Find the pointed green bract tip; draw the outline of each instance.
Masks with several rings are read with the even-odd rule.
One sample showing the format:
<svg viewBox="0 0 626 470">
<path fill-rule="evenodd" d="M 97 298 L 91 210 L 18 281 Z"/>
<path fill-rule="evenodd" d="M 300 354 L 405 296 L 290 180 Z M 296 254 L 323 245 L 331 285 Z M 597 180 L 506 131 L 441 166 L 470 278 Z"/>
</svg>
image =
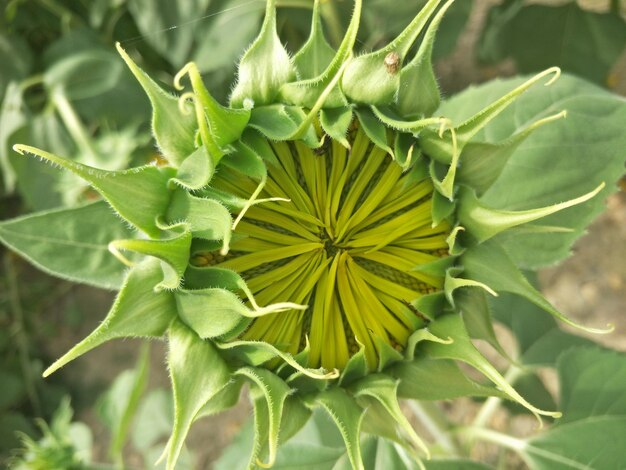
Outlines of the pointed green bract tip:
<svg viewBox="0 0 626 470">
<path fill-rule="evenodd" d="M 265 18 L 259 35 L 242 57 L 238 67 L 237 82 L 230 99 L 231 106 L 235 108 L 242 108 L 246 100 L 254 102 L 256 107 L 273 103 L 282 85 L 294 78 L 294 71 L 289 55 L 280 41 L 276 29 L 276 0 L 267 0 L 267 4 Z"/>
</svg>

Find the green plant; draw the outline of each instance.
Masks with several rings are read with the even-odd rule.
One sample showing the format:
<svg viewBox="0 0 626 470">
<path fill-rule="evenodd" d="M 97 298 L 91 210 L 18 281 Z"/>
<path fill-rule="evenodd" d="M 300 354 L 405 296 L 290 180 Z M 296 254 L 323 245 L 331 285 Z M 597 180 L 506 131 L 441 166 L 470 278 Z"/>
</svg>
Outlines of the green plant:
<svg viewBox="0 0 626 470">
<path fill-rule="evenodd" d="M 316 1 L 310 38 L 291 58 L 276 35 L 275 0 L 269 0 L 260 34 L 241 59 L 229 106 L 220 105 L 208 92 L 194 63 L 185 64 L 173 82 L 182 91 L 184 78 L 192 88 L 178 97 L 166 93 L 119 47 L 120 53 L 146 92 L 153 106 L 152 128 L 165 163 L 118 171 L 100 170 L 27 145 L 14 146 L 17 152 L 34 155 L 72 172 L 90 184 L 106 201 L 36 214 L 0 223 L 1 241 L 49 272 L 60 277 L 121 291 L 108 316 L 94 332 L 46 370 L 45 376 L 108 340 L 128 336 L 167 337 L 175 408 L 173 431 L 163 456 L 173 469 L 193 421 L 236 404 L 243 384 L 248 382 L 255 412 L 254 443 L 245 466 L 271 465 L 287 454 L 313 466 L 321 455 L 357 469 L 378 463 L 377 448 L 392 460 L 419 466 L 431 452 L 403 414 L 397 399 L 436 400 L 473 396 L 513 400 L 539 417 L 561 418 L 561 412 L 540 409 L 527 401 L 474 346 L 471 339 L 484 339 L 506 356 L 494 333 L 492 315 L 515 328 L 540 309 L 571 325 L 600 334 L 612 331 L 579 326 L 553 307 L 521 272 L 561 261 L 595 215 L 623 170 L 625 103 L 607 92 L 568 75 L 553 67 L 533 77 L 494 81 L 442 102 L 431 65 L 435 33 L 452 1 L 430 0 L 398 37 L 376 52 L 353 56 L 362 5 L 358 0 L 345 36 L 336 51 L 326 42 Z M 612 464 L 616 454 L 591 452 L 560 456 L 557 449 L 578 448 L 578 444 L 556 446 L 548 458 L 543 450 L 569 430 L 558 426 L 529 445 L 491 433 L 481 424 L 458 432 L 459 438 L 492 440 L 521 452 L 533 463 L 589 464 L 592 460 Z M 333 443 L 280 452 L 278 446 L 302 429 L 315 407 L 325 410 L 338 427 L 346 452 Z M 523 328 L 522 341 L 554 330 L 565 348 L 579 340 L 558 330 L 550 317 L 539 316 L 535 326 Z M 456 363 L 465 362 L 483 374 L 493 385 L 472 381 Z M 624 428 L 623 416 L 604 422 L 608 433 Z M 453 456 L 462 453 L 455 444 L 433 449 Z M 361 442 L 361 430 L 387 439 Z"/>
</svg>

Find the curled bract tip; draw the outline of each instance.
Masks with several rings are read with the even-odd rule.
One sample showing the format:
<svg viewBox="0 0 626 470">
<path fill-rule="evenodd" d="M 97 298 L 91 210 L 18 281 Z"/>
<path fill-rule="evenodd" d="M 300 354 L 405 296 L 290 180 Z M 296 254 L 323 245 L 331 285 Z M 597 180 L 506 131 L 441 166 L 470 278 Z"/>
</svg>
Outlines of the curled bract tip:
<svg viewBox="0 0 626 470">
<path fill-rule="evenodd" d="M 270 468 L 273 466 L 273 462 L 264 463 L 262 462 L 257 458 L 256 461 L 256 465 L 262 468 Z"/>
<path fill-rule="evenodd" d="M 187 74 L 193 69 L 197 69 L 197 65 L 193 62 L 188 62 L 178 71 L 174 77 L 173 81 L 173 85 L 175 89 L 179 91 L 185 89 L 181 82 L 182 78 Z"/>
<path fill-rule="evenodd" d="M 562 72 L 560 68 L 560 67 L 555 66 L 550 68 L 538 75 L 541 76 L 546 76 L 551 74 L 555 74 L 554 75 L 548 82 L 546 82 L 544 86 L 549 86 L 553 84 L 560 77 Z"/>
<path fill-rule="evenodd" d="M 187 105 L 188 102 L 195 100 L 195 96 L 193 92 L 187 92 L 183 94 L 178 98 L 178 108 L 182 115 L 191 115 L 192 111 Z"/>
<path fill-rule="evenodd" d="M 21 155 L 25 155 L 23 154 L 28 151 L 28 147 L 22 144 L 14 144 L 12 147 L 13 150 Z"/>
</svg>

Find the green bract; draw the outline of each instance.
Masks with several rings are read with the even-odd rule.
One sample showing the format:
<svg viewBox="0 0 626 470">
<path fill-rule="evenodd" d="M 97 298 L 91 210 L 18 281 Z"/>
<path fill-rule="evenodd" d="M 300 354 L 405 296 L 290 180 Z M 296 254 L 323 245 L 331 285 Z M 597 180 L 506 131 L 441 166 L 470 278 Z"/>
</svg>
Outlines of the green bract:
<svg viewBox="0 0 626 470">
<path fill-rule="evenodd" d="M 255 415 L 255 444 L 249 467 L 273 465 L 278 445 L 300 430 L 316 406 L 327 411 L 340 429 L 353 468 L 361 469 L 360 430 L 381 434 L 406 446 L 417 461 L 430 453 L 399 409 L 398 398 L 446 399 L 464 395 L 504 397 L 516 401 L 535 414 L 556 417 L 561 413 L 538 409 L 524 399 L 475 348 L 471 339 L 483 339 L 502 351 L 494 333 L 487 298 L 504 291 L 521 296 L 569 324 L 575 323 L 556 310 L 527 280 L 519 268 L 535 268 L 561 259 L 597 212 L 623 166 L 619 152 L 602 145 L 602 135 L 618 136 L 621 130 L 604 119 L 614 113 L 624 116 L 624 105 L 602 91 L 568 76 L 554 84 L 561 71 L 555 67 L 528 79 L 495 82 L 442 103 L 430 60 L 436 31 L 452 1 L 430 0 L 397 38 L 381 50 L 353 56 L 362 3 L 357 0 L 347 32 L 336 52 L 325 40 L 316 0 L 310 38 L 292 58 L 277 37 L 274 0 L 269 0 L 260 35 L 243 55 L 229 107 L 218 103 L 205 88 L 195 63 L 185 65 L 174 81 L 181 96 L 170 95 L 145 74 L 119 46 L 120 53 L 145 90 L 153 106 L 153 134 L 166 163 L 113 172 L 92 168 L 25 145 L 16 146 L 17 152 L 34 155 L 70 171 L 87 181 L 125 222 L 113 218 L 103 202 L 30 216 L 0 224 L 0 239 L 51 274 L 121 291 L 103 324 L 45 371 L 45 376 L 110 339 L 125 337 L 166 338 L 175 404 L 175 426 L 163 457 L 173 469 L 193 421 L 236 404 L 243 384 L 249 384 Z M 488 387 L 468 379 L 455 362 L 472 365 L 494 384 Z M 102 255 L 106 246 L 122 263 Z M 121 283 L 125 263 L 130 267 Z"/>
</svg>

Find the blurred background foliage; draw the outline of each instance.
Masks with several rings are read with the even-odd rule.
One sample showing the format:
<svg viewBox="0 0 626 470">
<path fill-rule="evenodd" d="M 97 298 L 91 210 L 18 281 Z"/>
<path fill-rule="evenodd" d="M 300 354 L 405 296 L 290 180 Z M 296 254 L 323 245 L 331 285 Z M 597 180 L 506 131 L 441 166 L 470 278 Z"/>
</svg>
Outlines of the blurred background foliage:
<svg viewBox="0 0 626 470">
<path fill-rule="evenodd" d="M 240 55 L 258 31 L 264 9 L 264 0 L 4 0 L 0 18 L 0 220 L 35 210 L 73 205 L 96 197 L 81 180 L 11 151 L 14 143 L 27 143 L 102 169 L 121 169 L 159 158 L 150 137 L 148 101 L 114 49 L 118 41 L 148 73 L 169 87 L 177 70 L 191 59 L 197 63 L 209 88 L 221 102 L 226 102 Z M 128 368 L 138 356 L 137 365 L 114 378 L 121 366 L 116 364 L 111 381 L 89 386 L 65 372 L 45 381 L 40 378 L 44 366 L 80 333 L 82 323 L 94 324 L 111 296 L 37 274 L 27 265 L 0 247 L 2 259 L 0 285 L 0 463 L 11 461 L 16 468 L 45 469 L 43 462 L 60 461 L 59 468 L 99 468 L 95 460 L 121 465 L 121 450 L 127 445 L 135 451 L 135 468 L 148 468 L 155 461 L 171 426 L 170 395 L 154 384 L 166 384 L 166 378 L 148 380 L 149 351 L 137 352 L 134 343 L 124 365 Z M 440 29 L 435 51 L 444 94 L 450 94 L 474 81 L 485 80 L 496 74 L 532 73 L 553 65 L 613 90 L 625 82 L 626 2 L 618 0 L 559 1 L 491 0 L 457 0 Z M 399 33 L 424 1 L 366 0 L 357 45 L 364 51 L 380 46 Z M 280 34 L 290 50 L 296 50 L 308 36 L 312 0 L 278 0 Z M 328 38 L 335 46 L 339 43 L 353 7 L 350 0 L 327 0 L 322 6 Z M 91 430 L 84 424 L 73 422 L 69 395 L 81 417 L 97 415 L 100 429 L 106 429 L 108 446 L 95 446 Z M 188 453 L 179 468 L 194 468 Z"/>
</svg>

